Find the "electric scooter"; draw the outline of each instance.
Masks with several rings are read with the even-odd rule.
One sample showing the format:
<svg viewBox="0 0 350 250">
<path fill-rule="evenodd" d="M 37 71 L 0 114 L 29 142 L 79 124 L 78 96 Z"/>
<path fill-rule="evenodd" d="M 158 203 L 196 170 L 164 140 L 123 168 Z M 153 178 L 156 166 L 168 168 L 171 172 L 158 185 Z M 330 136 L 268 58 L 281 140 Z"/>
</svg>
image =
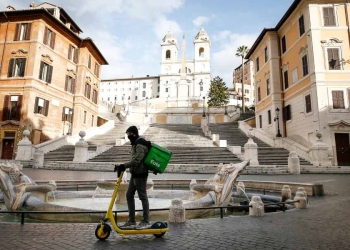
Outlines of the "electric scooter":
<svg viewBox="0 0 350 250">
<path fill-rule="evenodd" d="M 95 236 L 100 240 L 106 240 L 109 236 L 112 229 L 110 225 L 106 223 L 109 220 L 113 228 L 117 233 L 121 235 L 136 234 L 153 234 L 156 238 L 160 238 L 169 230 L 167 222 L 160 222 L 162 221 L 154 222 L 149 228 L 143 229 L 124 229 L 119 227 L 116 223 L 114 218 L 112 209 L 116 199 L 119 188 L 124 172 L 124 171 L 120 173 L 118 178 L 109 206 L 104 219 L 98 224 L 95 230 Z"/>
</svg>

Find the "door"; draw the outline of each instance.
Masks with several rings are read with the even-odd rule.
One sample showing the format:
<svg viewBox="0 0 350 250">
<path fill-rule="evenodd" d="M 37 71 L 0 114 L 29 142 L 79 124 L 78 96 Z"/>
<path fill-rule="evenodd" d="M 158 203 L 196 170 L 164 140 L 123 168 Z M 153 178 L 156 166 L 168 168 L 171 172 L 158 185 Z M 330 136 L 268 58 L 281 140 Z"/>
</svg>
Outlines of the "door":
<svg viewBox="0 0 350 250">
<path fill-rule="evenodd" d="M 14 150 L 14 139 L 3 139 L 2 152 L 2 159 L 12 159 Z"/>
<path fill-rule="evenodd" d="M 350 145 L 349 134 L 341 133 L 336 133 L 335 135 L 336 149 L 338 166 L 350 166 Z"/>
</svg>

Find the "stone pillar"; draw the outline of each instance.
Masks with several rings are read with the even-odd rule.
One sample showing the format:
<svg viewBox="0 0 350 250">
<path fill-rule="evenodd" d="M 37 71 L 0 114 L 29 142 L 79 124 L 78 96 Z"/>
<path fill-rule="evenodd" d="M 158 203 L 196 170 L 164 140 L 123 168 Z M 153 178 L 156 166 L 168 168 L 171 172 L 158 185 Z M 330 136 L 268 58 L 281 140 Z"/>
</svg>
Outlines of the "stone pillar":
<svg viewBox="0 0 350 250">
<path fill-rule="evenodd" d="M 252 216 L 260 217 L 264 216 L 264 205 L 262 201 L 260 196 L 253 196 L 250 201 L 249 205 L 253 207 L 249 207 L 249 215 Z"/>
<path fill-rule="evenodd" d="M 300 174 L 300 162 L 299 158 L 294 150 L 289 153 L 288 162 L 288 169 L 289 173 L 294 174 Z"/>
<path fill-rule="evenodd" d="M 223 147 L 227 148 L 227 140 L 219 140 L 219 144 L 218 145 L 219 147 Z"/>
<path fill-rule="evenodd" d="M 80 139 L 75 145 L 75 149 L 73 162 L 86 162 L 88 159 L 88 144 L 85 142 L 84 137 L 87 134 L 83 131 L 80 131 L 79 133 Z"/>
<path fill-rule="evenodd" d="M 298 187 L 297 192 L 300 192 L 304 193 L 305 199 L 306 197 L 306 201 L 308 204 L 308 198 L 307 193 L 304 188 L 305 187 Z"/>
<path fill-rule="evenodd" d="M 294 196 L 294 201 L 300 201 L 294 203 L 296 208 L 301 209 L 306 209 L 307 207 L 307 200 L 304 194 L 305 193 L 301 191 L 297 191 L 295 197 Z"/>
<path fill-rule="evenodd" d="M 253 141 L 253 135 L 252 130 L 249 130 L 248 135 L 249 138 L 247 143 L 244 146 L 245 151 L 244 158 L 245 160 L 250 161 L 250 165 L 259 165 L 258 158 L 258 148 L 257 144 Z"/>
<path fill-rule="evenodd" d="M 34 153 L 33 164 L 33 168 L 42 168 L 44 165 L 44 155 L 43 151 L 36 149 Z"/>
<path fill-rule="evenodd" d="M 318 139 L 317 139 L 316 143 L 312 146 L 311 153 L 313 166 L 317 166 L 328 167 L 332 166 L 331 162 L 328 156 L 328 146 L 321 140 L 322 134 L 318 131 L 316 131 L 315 134 Z"/>
<path fill-rule="evenodd" d="M 206 117 L 202 117 L 201 122 L 201 126 L 203 130 L 203 127 L 208 126 L 208 118 Z"/>
<path fill-rule="evenodd" d="M 24 138 L 18 143 L 18 147 L 16 156 L 15 160 L 17 160 L 28 161 L 32 159 L 32 144 L 30 140 L 28 139 L 28 135 L 31 133 L 27 130 L 24 130 L 23 132 Z"/>
<path fill-rule="evenodd" d="M 236 188 L 237 195 L 240 196 L 244 196 L 245 192 L 245 186 L 243 182 L 238 182 L 238 184 Z"/>
<path fill-rule="evenodd" d="M 291 199 L 291 190 L 289 186 L 290 185 L 284 185 L 282 190 L 281 192 L 282 198 L 282 202 L 284 202 L 289 199 Z"/>
<path fill-rule="evenodd" d="M 183 201 L 181 199 L 177 198 L 172 200 L 171 205 L 169 211 L 169 222 L 172 223 L 184 223 L 186 220 L 186 214 L 185 209 L 183 205 Z"/>
<path fill-rule="evenodd" d="M 220 139 L 218 138 L 220 138 L 219 134 L 212 134 L 212 136 L 211 137 L 213 142 L 217 144 L 218 144 Z"/>
<path fill-rule="evenodd" d="M 195 185 L 197 185 L 197 183 L 196 179 L 192 179 L 190 183 L 190 187 L 189 185 L 190 189 Z"/>
</svg>

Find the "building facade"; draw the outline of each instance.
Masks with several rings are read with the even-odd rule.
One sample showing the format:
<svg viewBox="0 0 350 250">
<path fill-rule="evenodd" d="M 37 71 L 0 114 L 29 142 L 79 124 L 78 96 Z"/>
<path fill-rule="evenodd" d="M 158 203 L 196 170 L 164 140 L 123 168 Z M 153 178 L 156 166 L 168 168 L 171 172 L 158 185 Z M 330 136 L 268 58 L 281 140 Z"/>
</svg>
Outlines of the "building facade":
<svg viewBox="0 0 350 250">
<path fill-rule="evenodd" d="M 242 81 L 244 84 L 245 93 L 244 95 L 245 101 L 245 105 L 246 107 L 250 107 L 255 105 L 254 79 L 254 69 L 253 62 L 248 60 L 244 64 L 244 74 L 242 74 L 242 64 L 233 71 L 233 99 L 236 101 L 237 105 L 243 106 L 242 105 L 242 100 L 243 96 L 242 89 Z"/>
<path fill-rule="evenodd" d="M 257 127 L 264 130 L 274 136 L 278 134 L 277 120 L 279 120 L 280 133 L 284 136 L 292 138 L 304 145 L 311 145 L 316 142 L 315 131 L 321 132 L 323 141 L 329 146 L 329 152 L 334 165 L 350 165 L 350 116 L 349 112 L 350 68 L 350 47 L 349 18 L 350 4 L 345 1 L 330 0 L 318 1 L 295 0 L 275 28 L 264 29 L 252 47 L 247 57 L 254 62 L 256 97 L 256 121 Z"/>
<path fill-rule="evenodd" d="M 0 105 L 0 153 L 2 159 L 13 159 L 18 141 L 22 139 L 22 132 L 26 129 L 31 132 L 30 139 L 34 145 L 60 136 L 64 134 L 78 133 L 79 131 L 96 125 L 98 112 L 99 80 L 101 66 L 108 63 L 91 39 L 80 37 L 81 29 L 62 8 L 48 3 L 37 5 L 31 3 L 29 9 L 21 10 L 8 6 L 6 11 L 0 12 L 0 99 L 4 101 Z"/>
</svg>

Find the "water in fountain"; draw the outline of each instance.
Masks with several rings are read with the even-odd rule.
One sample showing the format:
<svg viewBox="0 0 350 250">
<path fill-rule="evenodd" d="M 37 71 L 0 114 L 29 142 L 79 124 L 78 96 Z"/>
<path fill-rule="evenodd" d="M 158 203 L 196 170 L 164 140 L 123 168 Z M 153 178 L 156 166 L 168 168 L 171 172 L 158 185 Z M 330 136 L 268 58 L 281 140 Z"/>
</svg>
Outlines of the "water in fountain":
<svg viewBox="0 0 350 250">
<path fill-rule="evenodd" d="M 236 186 L 237 189 L 237 187 L 243 192 L 246 197 L 248 201 L 249 203 L 250 201 L 250 200 L 247 194 L 243 188 L 239 186 L 238 187 L 235 183 L 234 185 Z"/>
</svg>

